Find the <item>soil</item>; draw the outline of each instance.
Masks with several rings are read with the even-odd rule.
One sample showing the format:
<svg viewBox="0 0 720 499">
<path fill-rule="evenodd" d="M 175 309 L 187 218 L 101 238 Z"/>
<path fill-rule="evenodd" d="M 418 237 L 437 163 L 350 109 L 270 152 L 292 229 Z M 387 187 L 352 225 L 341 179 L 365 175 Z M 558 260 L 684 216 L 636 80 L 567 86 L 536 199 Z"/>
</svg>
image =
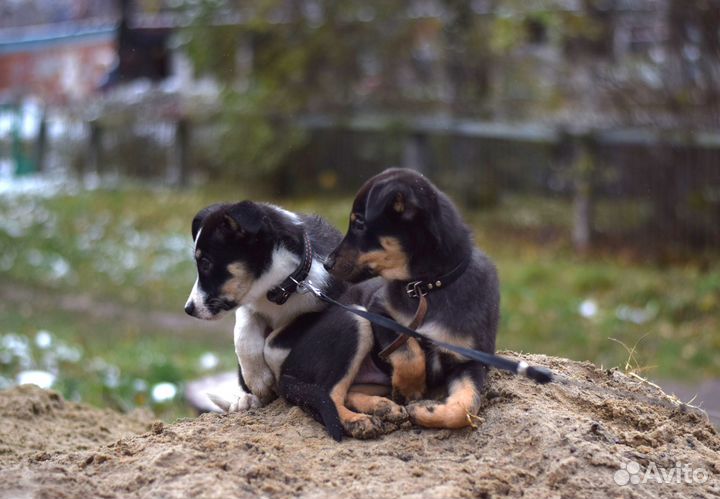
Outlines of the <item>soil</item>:
<svg viewBox="0 0 720 499">
<path fill-rule="evenodd" d="M 499 372 L 493 372 L 475 428 L 455 431 L 407 428 L 371 441 L 346 440 L 338 444 L 327 436 L 321 426 L 298 409 L 278 400 L 264 408 L 231 415 L 208 414 L 164 426 L 144 413 L 122 415 L 65 401 L 53 392 L 25 386 L 0 393 L 0 497 L 255 497 L 440 498 L 463 497 L 720 497 L 720 438 L 704 413 L 668 397 L 660 389 L 630 375 L 564 359 L 506 353 L 531 363 L 547 366 L 559 374 L 562 381 L 543 386 Z M 626 478 L 620 467 L 634 471 L 634 461 L 641 466 L 634 483 L 619 486 L 613 477 Z M 695 470 L 696 483 L 685 483 L 694 475 L 678 473 L 677 465 Z M 649 470 L 655 471 L 642 483 Z"/>
</svg>

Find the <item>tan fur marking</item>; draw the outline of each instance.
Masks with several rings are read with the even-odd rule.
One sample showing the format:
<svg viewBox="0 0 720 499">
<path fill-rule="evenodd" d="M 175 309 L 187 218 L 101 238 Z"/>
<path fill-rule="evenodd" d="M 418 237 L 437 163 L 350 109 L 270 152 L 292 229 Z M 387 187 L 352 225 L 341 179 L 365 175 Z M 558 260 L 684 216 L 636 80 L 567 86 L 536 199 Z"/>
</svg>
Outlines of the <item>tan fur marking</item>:
<svg viewBox="0 0 720 499">
<path fill-rule="evenodd" d="M 253 281 L 250 274 L 242 264 L 238 263 L 234 263 L 227 266 L 227 270 L 232 277 L 225 283 L 221 289 L 221 295 L 224 296 L 231 297 L 238 301 L 245 295 L 251 286 Z"/>
<path fill-rule="evenodd" d="M 406 343 L 391 354 L 388 359 L 393 368 L 392 377 L 392 386 L 394 395 L 397 393 L 409 401 L 421 399 L 425 393 L 426 385 L 426 357 L 418 341 L 413 338 L 409 338 Z"/>
<path fill-rule="evenodd" d="M 371 348 L 373 339 L 371 326 L 365 319 L 357 318 L 358 324 L 359 341 L 355 356 L 350 363 L 344 376 L 333 388 L 330 393 L 330 397 L 337 409 L 340 420 L 347 433 L 356 438 L 364 438 L 377 436 L 380 430 L 370 416 L 354 412 L 347 408 L 345 404 L 348 392 L 352 382 L 355 378 L 363 360 Z"/>
<path fill-rule="evenodd" d="M 195 251 L 195 258 L 198 259 L 201 257 L 201 249 L 200 251 L 199 249 Z"/>
<path fill-rule="evenodd" d="M 356 411 L 367 414 L 374 415 L 385 421 L 400 423 L 406 421 L 408 417 L 406 410 L 401 406 L 390 400 L 384 397 L 369 395 L 351 390 L 347 395 L 346 404 Z"/>
<path fill-rule="evenodd" d="M 353 410 L 367 414 L 372 414 L 378 404 L 382 401 L 390 401 L 383 397 L 368 395 L 352 389 L 347 394 L 346 402 L 347 406 L 351 407 Z"/>
<path fill-rule="evenodd" d="M 471 379 L 463 378 L 451 383 L 450 394 L 444 403 L 419 403 L 406 407 L 413 422 L 423 427 L 456 429 L 465 427 L 470 425 L 468 414 L 475 415 L 479 408 L 480 398 Z"/>
<path fill-rule="evenodd" d="M 355 221 L 357 217 L 356 213 L 351 213 L 350 218 L 350 223 L 355 222 Z"/>
<path fill-rule="evenodd" d="M 383 249 L 371 251 L 360 255 L 358 261 L 361 265 L 365 265 L 383 277 L 389 280 L 407 280 L 410 278 L 408 266 L 408 259 L 407 255 L 403 250 L 399 240 L 393 237 L 386 236 L 380 238 L 380 243 Z"/>
</svg>

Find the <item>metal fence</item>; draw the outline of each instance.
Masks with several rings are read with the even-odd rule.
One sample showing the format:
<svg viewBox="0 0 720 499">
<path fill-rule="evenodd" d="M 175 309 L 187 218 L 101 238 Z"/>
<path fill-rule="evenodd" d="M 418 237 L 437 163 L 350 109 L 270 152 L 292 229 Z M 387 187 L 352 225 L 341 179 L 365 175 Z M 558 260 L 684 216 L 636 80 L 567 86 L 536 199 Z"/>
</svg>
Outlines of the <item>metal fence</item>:
<svg viewBox="0 0 720 499">
<path fill-rule="evenodd" d="M 573 199 L 573 242 L 580 251 L 590 247 L 595 233 L 595 204 L 599 201 L 637 201 L 647 213 L 643 223 L 665 238 L 682 239 L 695 246 L 720 243 L 720 133 L 663 131 L 642 129 L 576 130 L 538 124 L 506 124 L 446 119 L 436 117 L 403 119 L 395 117 L 367 116 L 341 120 L 323 116 L 304 116 L 295 123 L 307 132 L 307 142 L 276 169 L 290 190 L 282 194 L 311 193 L 323 188 L 350 193 L 367 178 L 388 166 L 403 166 L 418 169 L 430 175 L 464 204 L 477 208 L 494 202 L 508 192 Z M 221 160 L 218 125 L 206 119 L 202 122 L 164 115 L 135 121 L 85 120 L 68 115 L 39 113 L 32 133 L 25 117 L 7 118 L 18 110 L 6 110 L 0 121 L 0 153 L 6 166 L 11 161 L 19 173 L 33 170 L 137 177 L 180 186 L 233 175 L 236 165 Z M 623 219 L 616 225 L 625 226 Z"/>
</svg>

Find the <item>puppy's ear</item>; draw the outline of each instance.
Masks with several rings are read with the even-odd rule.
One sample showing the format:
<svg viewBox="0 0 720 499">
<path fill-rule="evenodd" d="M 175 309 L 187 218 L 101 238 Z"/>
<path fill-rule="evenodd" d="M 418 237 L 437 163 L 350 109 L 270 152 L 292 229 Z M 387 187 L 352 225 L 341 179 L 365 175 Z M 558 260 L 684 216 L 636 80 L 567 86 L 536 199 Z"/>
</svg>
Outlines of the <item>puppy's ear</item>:
<svg viewBox="0 0 720 499">
<path fill-rule="evenodd" d="M 226 210 L 223 220 L 228 229 L 236 235 L 240 237 L 257 234 L 262 226 L 264 218 L 264 214 L 256 204 L 249 201 L 244 201 L 239 203 L 232 205 Z"/>
<path fill-rule="evenodd" d="M 387 214 L 398 216 L 403 220 L 409 221 L 415 218 L 420 209 L 420 204 L 416 195 L 409 186 L 398 184 L 387 183 L 387 184 L 371 189 L 366 200 L 366 210 L 365 217 L 368 221 L 376 219 L 382 215 Z"/>
<path fill-rule="evenodd" d="M 198 231 L 204 222 L 207 216 L 225 206 L 223 203 L 216 203 L 204 208 L 197 213 L 193 219 L 191 228 L 193 241 L 196 239 Z"/>
</svg>

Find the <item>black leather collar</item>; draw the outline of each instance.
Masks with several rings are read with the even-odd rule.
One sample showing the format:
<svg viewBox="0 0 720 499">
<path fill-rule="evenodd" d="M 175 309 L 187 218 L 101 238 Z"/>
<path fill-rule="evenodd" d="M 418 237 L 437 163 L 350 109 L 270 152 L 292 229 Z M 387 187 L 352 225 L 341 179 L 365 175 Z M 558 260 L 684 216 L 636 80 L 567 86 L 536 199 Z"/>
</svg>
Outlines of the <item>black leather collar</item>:
<svg viewBox="0 0 720 499">
<path fill-rule="evenodd" d="M 405 288 L 407 295 L 411 298 L 418 298 L 426 295 L 431 292 L 448 286 L 463 274 L 469 265 L 472 258 L 472 250 L 458 265 L 448 272 L 432 280 L 416 280 L 408 282 Z"/>
<path fill-rule="evenodd" d="M 284 279 L 282 283 L 272 288 L 268 291 L 266 296 L 268 300 L 279 305 L 283 304 L 289 299 L 290 295 L 296 291 L 298 282 L 305 280 L 311 268 L 313 259 L 313 252 L 310 240 L 306 232 L 303 232 L 303 252 L 300 264 L 294 272 Z"/>
</svg>

